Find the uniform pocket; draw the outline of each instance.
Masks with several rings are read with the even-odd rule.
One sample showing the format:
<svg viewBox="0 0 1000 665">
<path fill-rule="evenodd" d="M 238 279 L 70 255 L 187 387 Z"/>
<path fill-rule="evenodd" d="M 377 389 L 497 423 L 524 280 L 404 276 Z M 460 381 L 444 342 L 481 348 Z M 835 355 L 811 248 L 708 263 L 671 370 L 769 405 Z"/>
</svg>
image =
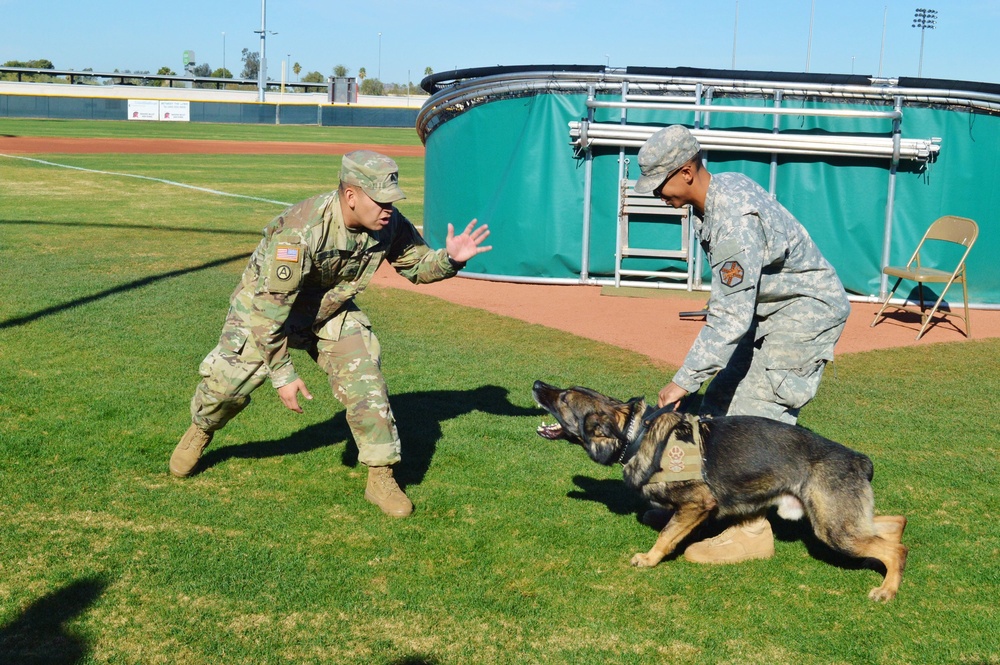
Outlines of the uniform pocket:
<svg viewBox="0 0 1000 665">
<path fill-rule="evenodd" d="M 816 360 L 803 367 L 791 368 L 765 368 L 765 375 L 778 404 L 791 409 L 800 409 L 815 396 L 825 360 Z"/>
</svg>

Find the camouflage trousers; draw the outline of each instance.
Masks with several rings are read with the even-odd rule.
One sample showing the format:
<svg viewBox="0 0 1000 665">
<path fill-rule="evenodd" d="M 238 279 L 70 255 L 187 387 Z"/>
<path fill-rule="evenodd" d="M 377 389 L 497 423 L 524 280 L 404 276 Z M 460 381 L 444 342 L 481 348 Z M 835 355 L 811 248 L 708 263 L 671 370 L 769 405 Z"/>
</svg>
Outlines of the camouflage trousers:
<svg viewBox="0 0 1000 665">
<path fill-rule="evenodd" d="M 382 466 L 394 464 L 400 460 L 401 446 L 393 414 L 389 405 L 388 392 L 380 367 L 380 346 L 377 338 L 369 327 L 349 316 L 344 323 L 340 338 L 336 341 L 312 337 L 301 345 L 327 374 L 334 395 L 346 408 L 346 417 L 359 451 L 359 461 L 368 466 Z M 267 368 L 255 347 L 248 341 L 239 349 L 228 349 L 221 342 L 202 362 L 199 369 L 202 379 L 191 402 L 192 423 L 208 433 L 221 429 L 250 403 L 250 394 L 268 379 Z"/>
<path fill-rule="evenodd" d="M 756 339 L 756 325 L 752 327 L 738 345 L 727 366 L 714 377 L 706 390 L 700 411 L 701 415 L 719 416 L 726 415 L 756 415 L 792 424 L 796 423 L 801 408 L 816 395 L 827 362 L 833 358 L 833 349 L 844 328 L 842 324 L 817 335 L 775 334 Z"/>
</svg>

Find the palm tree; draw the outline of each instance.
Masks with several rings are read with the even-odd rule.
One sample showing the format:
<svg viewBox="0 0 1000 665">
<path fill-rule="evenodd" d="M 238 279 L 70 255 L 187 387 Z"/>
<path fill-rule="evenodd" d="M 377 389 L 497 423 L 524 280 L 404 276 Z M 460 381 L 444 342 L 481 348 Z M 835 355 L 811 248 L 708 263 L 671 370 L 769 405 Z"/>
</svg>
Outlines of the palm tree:
<svg viewBox="0 0 1000 665">
<path fill-rule="evenodd" d="M 358 72 L 358 78 L 362 80 L 362 82 L 363 82 L 367 75 L 365 67 L 361 67 Z"/>
</svg>

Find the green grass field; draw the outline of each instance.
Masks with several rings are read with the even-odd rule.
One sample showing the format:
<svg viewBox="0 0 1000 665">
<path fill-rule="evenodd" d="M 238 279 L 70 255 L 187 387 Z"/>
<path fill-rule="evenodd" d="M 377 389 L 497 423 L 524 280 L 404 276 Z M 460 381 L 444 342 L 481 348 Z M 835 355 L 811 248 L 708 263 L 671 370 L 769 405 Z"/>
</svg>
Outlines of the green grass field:
<svg viewBox="0 0 1000 665">
<path fill-rule="evenodd" d="M 386 519 L 363 498 L 364 476 L 341 409 L 307 356 L 293 356 L 314 397 L 303 416 L 286 411 L 267 385 L 254 394 L 254 404 L 214 439 L 201 473 L 183 482 L 167 475 L 167 459 L 185 427 L 200 360 L 216 342 L 232 288 L 263 227 L 281 208 L 264 202 L 220 197 L 155 182 L 89 173 L 0 157 L 0 618 L 0 663 L 683 663 L 854 664 L 999 663 L 1000 525 L 999 340 L 977 341 L 842 356 L 830 370 L 800 424 L 865 452 L 874 459 L 877 509 L 908 516 L 909 565 L 896 601 L 877 606 L 865 596 L 881 579 L 877 572 L 827 551 L 797 525 L 777 521 L 777 556 L 736 566 L 701 567 L 676 558 L 646 571 L 628 567 L 632 554 L 648 549 L 656 534 L 637 520 L 643 506 L 622 486 L 620 470 L 594 465 L 579 448 L 538 438 L 533 429 L 543 417 L 529 395 L 532 381 L 586 385 L 619 397 L 655 394 L 673 370 L 621 349 L 411 293 L 372 287 L 360 299 L 384 346 L 384 365 L 404 445 L 403 480 L 418 510 L 407 520 Z M 328 157 L 40 155 L 46 161 L 174 180 L 198 186 L 292 202 L 333 187 L 339 161 Z M 168 126 L 181 137 L 232 138 L 233 127 L 170 124 L 52 123 L 0 119 L 0 134 L 110 135 Z M 406 215 L 422 219 L 423 161 L 401 158 Z M 346 140 L 318 137 L 330 128 L 282 128 L 282 140 Z M 371 130 L 355 141 L 405 142 L 400 130 Z"/>
</svg>

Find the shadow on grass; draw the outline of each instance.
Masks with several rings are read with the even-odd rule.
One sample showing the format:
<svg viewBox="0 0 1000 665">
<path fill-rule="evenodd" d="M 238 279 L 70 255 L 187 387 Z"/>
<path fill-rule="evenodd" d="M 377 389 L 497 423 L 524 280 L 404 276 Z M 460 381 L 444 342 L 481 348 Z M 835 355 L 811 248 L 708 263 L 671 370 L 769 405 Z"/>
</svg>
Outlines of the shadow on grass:
<svg viewBox="0 0 1000 665">
<path fill-rule="evenodd" d="M 390 401 L 403 446 L 401 464 L 394 475 L 402 486 L 418 484 L 422 481 L 429 467 L 441 435 L 441 422 L 476 411 L 498 416 L 537 416 L 538 409 L 521 407 L 510 403 L 507 388 L 487 384 L 473 390 L 448 390 L 413 392 L 390 396 Z M 343 441 L 347 444 L 342 453 L 342 463 L 351 468 L 358 464 L 358 451 L 351 434 L 344 412 L 340 411 L 331 419 L 305 428 L 284 439 L 251 442 L 210 451 L 202 458 L 201 471 L 232 458 L 256 459 L 304 453 Z"/>
<path fill-rule="evenodd" d="M 170 271 L 136 280 L 87 296 L 49 307 L 27 314 L 0 322 L 0 330 L 24 325 L 45 317 L 98 301 L 113 295 L 130 291 L 150 285 L 167 279 L 224 265 L 236 261 L 245 260 L 252 254 L 248 252 L 225 257 L 193 267 Z"/>
<path fill-rule="evenodd" d="M 29 663 L 43 665 L 71 665 L 82 661 L 87 655 L 89 647 L 86 641 L 69 630 L 66 624 L 85 611 L 103 592 L 108 585 L 105 579 L 91 577 L 78 580 L 35 601 L 17 618 L 0 628 L 0 663 Z"/>
<path fill-rule="evenodd" d="M 643 508 L 643 503 L 637 494 L 628 489 L 622 479 L 596 479 L 576 474 L 573 478 L 573 483 L 581 489 L 567 493 L 567 497 L 574 499 L 595 502 L 604 504 L 610 512 L 619 515 L 635 514 Z"/>
<path fill-rule="evenodd" d="M 639 522 L 658 532 L 665 527 L 671 516 L 670 510 L 654 510 L 646 514 L 652 507 L 625 486 L 623 481 L 616 479 L 598 479 L 577 475 L 572 480 L 581 490 L 568 492 L 567 496 L 573 499 L 603 503 L 611 513 L 622 516 L 634 514 Z M 776 540 L 787 542 L 801 541 L 812 558 L 827 564 L 846 570 L 873 570 L 885 575 L 885 567 L 877 560 L 852 557 L 830 547 L 817 538 L 808 519 L 789 521 L 778 517 L 775 509 L 771 509 L 767 515 Z M 737 521 L 730 519 L 708 519 L 697 527 L 679 543 L 677 548 L 666 560 L 674 559 L 681 555 L 686 547 L 692 543 L 717 535 Z"/>
</svg>

